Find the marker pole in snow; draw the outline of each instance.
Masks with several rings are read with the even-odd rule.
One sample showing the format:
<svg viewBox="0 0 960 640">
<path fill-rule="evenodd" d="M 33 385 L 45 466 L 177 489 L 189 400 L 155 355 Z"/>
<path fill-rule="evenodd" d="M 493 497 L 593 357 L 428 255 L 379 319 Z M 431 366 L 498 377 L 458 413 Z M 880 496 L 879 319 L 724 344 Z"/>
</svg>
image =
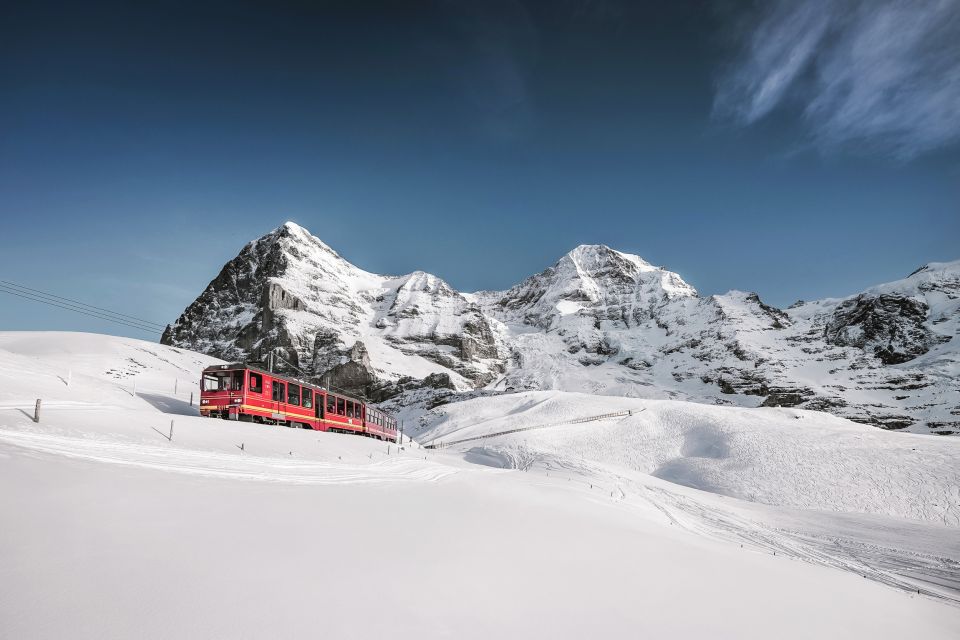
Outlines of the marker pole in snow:
<svg viewBox="0 0 960 640">
<path fill-rule="evenodd" d="M 175 379 L 175 383 L 174 394 L 176 395 L 178 392 L 178 379 Z"/>
<path fill-rule="evenodd" d="M 34 422 L 39 424 L 40 418 L 41 399 L 37 399 L 35 405 Z"/>
<path fill-rule="evenodd" d="M 189 406 L 191 407 L 193 406 L 194 394 L 192 391 L 190 394 L 190 402 Z"/>
<path fill-rule="evenodd" d="M 174 420 L 170 420 L 170 429 L 168 439 L 170 441 L 172 441 L 172 436 L 174 428 Z"/>
</svg>

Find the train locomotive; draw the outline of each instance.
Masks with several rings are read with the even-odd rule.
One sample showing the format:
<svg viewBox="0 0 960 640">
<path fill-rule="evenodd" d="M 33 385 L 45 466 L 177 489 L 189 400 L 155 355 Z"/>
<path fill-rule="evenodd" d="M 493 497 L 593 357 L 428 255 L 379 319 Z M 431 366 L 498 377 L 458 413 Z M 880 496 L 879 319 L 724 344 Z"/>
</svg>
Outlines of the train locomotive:
<svg viewBox="0 0 960 640">
<path fill-rule="evenodd" d="M 291 378 L 258 369 L 241 363 L 210 366 L 201 373 L 200 416 L 355 434 L 396 442 L 398 435 L 397 422 L 395 418 L 357 399 Z"/>
</svg>

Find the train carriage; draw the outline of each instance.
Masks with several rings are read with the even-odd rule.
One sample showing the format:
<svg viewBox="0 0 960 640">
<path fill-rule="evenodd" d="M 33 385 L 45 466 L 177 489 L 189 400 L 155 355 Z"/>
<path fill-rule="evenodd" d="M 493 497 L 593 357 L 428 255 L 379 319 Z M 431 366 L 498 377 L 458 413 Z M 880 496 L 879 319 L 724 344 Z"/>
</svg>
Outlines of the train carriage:
<svg viewBox="0 0 960 640">
<path fill-rule="evenodd" d="M 358 434 L 397 442 L 397 421 L 391 416 L 357 399 L 291 378 L 257 369 L 241 363 L 211 366 L 203 370 L 201 381 L 200 416 L 315 429 L 316 430 Z"/>
</svg>

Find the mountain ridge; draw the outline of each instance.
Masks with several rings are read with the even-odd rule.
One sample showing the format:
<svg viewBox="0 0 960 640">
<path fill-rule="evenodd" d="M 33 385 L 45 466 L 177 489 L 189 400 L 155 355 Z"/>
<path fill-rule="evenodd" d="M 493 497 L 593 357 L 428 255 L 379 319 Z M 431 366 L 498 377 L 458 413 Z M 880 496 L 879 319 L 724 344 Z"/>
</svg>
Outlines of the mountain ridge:
<svg viewBox="0 0 960 640">
<path fill-rule="evenodd" d="M 579 245 L 544 270 L 503 291 L 459 292 L 439 276 L 422 271 L 396 276 L 373 274 L 353 265 L 303 227 L 289 221 L 245 246 L 164 334 L 161 342 L 202 351 L 225 359 L 256 361 L 275 351 L 302 373 L 375 400 L 456 397 L 457 392 L 556 389 L 611 395 L 679 399 L 740 406 L 779 405 L 817 409 L 887 428 L 942 433 L 960 432 L 960 394 L 955 387 L 960 368 L 960 344 L 954 339 L 960 328 L 960 261 L 928 263 L 902 280 L 877 285 L 851 296 L 796 303 L 783 311 L 762 301 L 757 293 L 737 291 L 703 297 L 677 274 L 605 245 Z"/>
</svg>

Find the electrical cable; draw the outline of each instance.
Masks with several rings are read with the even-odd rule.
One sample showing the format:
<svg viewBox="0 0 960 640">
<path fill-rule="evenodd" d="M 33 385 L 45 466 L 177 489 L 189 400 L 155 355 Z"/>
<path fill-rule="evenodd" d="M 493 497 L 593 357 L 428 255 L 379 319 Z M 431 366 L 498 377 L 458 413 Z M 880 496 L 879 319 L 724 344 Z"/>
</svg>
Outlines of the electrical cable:
<svg viewBox="0 0 960 640">
<path fill-rule="evenodd" d="M 71 306 L 78 306 L 115 316 L 124 319 L 134 321 L 138 324 L 149 326 L 154 326 L 162 330 L 166 327 L 164 325 L 140 318 L 117 312 L 85 303 L 72 299 L 60 296 L 22 285 L 14 282 L 4 280 L 0 280 L 0 284 L 18 291 L 19 289 L 21 293 L 31 292 L 27 295 L 35 295 L 71 303 Z"/>
<path fill-rule="evenodd" d="M 119 324 L 155 335 L 161 333 L 161 330 L 151 326 L 144 326 L 133 322 L 129 322 L 116 318 L 68 305 L 58 303 L 6 288 L 5 285 L 0 285 L 0 292 L 5 293 L 28 300 L 71 311 L 87 316 Z"/>
</svg>

